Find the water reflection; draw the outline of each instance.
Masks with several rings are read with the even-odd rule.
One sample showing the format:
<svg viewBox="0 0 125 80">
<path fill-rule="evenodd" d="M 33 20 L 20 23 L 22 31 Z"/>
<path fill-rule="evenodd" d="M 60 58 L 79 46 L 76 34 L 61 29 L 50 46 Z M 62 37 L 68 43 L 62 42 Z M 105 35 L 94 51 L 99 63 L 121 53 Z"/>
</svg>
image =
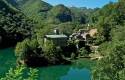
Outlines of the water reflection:
<svg viewBox="0 0 125 80">
<path fill-rule="evenodd" d="M 91 76 L 90 70 L 86 69 L 82 69 L 74 68 L 70 68 L 69 73 L 68 71 L 67 75 L 61 77 L 60 80 L 90 80 L 90 74 Z"/>
<path fill-rule="evenodd" d="M 94 64 L 95 63 L 89 60 L 83 59 L 85 60 L 81 59 L 83 60 L 79 60 L 75 63 L 77 64 L 69 65 L 60 65 L 54 66 L 44 67 L 38 68 L 39 72 L 38 75 L 39 73 L 39 80 L 90 80 L 90 78 L 91 74 L 89 70 L 89 66 Z M 9 72 L 7 71 L 11 68 L 9 67 L 14 67 L 16 64 L 16 58 L 14 54 L 14 50 L 13 48 L 10 48 L 6 49 L 0 50 L 0 76 L 4 76 L 6 72 Z"/>
<path fill-rule="evenodd" d="M 41 68 L 39 69 L 40 71 L 39 75 L 40 74 L 39 80 L 90 80 L 91 76 L 91 73 L 89 69 L 85 68 L 80 69 L 76 67 L 68 66 L 61 65 L 59 66 L 54 66 L 46 68 Z"/>
</svg>

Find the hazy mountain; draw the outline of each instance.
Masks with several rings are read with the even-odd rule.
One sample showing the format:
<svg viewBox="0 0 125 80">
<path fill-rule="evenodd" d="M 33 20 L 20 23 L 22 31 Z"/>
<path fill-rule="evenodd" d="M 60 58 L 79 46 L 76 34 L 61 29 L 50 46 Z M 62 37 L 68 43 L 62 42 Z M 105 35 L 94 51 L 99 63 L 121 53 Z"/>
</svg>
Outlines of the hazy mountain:
<svg viewBox="0 0 125 80">
<path fill-rule="evenodd" d="M 54 6 L 49 12 L 48 15 L 49 18 L 57 21 L 64 22 L 72 21 L 72 14 L 71 10 L 67 7 L 61 4 L 59 5 Z"/>
<path fill-rule="evenodd" d="M 18 3 L 20 7 L 20 8 L 24 14 L 36 21 L 40 21 L 45 19 L 47 16 L 47 12 L 53 7 L 51 5 L 43 1 L 39 0 L 24 0 L 26 1 L 22 0 L 21 1 L 19 0 Z"/>
</svg>

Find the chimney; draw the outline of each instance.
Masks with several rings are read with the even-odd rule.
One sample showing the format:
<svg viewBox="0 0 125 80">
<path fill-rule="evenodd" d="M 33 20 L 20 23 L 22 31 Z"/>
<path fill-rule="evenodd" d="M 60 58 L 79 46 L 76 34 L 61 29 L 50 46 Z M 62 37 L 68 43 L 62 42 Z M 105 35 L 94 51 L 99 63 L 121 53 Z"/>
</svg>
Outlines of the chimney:
<svg viewBox="0 0 125 80">
<path fill-rule="evenodd" d="M 59 35 L 59 29 L 54 29 L 54 33 L 55 35 Z"/>
<path fill-rule="evenodd" d="M 90 24 L 88 24 L 87 29 L 88 30 L 89 30 Z"/>
</svg>

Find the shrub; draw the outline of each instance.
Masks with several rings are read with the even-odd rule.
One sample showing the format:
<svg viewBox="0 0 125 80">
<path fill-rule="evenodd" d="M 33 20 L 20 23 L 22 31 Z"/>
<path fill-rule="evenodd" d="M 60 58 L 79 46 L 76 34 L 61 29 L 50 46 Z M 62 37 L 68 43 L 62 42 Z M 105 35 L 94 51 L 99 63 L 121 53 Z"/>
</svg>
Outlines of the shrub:
<svg viewBox="0 0 125 80">
<path fill-rule="evenodd" d="M 87 56 L 88 54 L 88 52 L 84 47 L 80 49 L 79 52 L 79 56 Z"/>
<path fill-rule="evenodd" d="M 23 75 L 26 75 L 25 72 L 25 71 L 27 68 L 23 66 L 18 66 L 15 68 L 9 68 L 11 69 L 7 72 L 9 73 L 6 73 L 5 77 L 1 78 L 0 79 L 1 80 L 38 80 L 38 70 L 36 69 L 30 68 L 29 72 L 27 72 L 27 76 L 28 75 L 26 78 L 23 78 Z"/>
</svg>

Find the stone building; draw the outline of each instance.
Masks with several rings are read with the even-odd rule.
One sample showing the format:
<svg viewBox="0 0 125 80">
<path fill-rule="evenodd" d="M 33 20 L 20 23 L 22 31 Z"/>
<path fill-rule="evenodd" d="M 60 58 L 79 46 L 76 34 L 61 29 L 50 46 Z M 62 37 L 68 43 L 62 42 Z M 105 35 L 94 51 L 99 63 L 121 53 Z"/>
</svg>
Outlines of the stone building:
<svg viewBox="0 0 125 80">
<path fill-rule="evenodd" d="M 61 35 L 58 29 L 54 29 L 54 34 L 50 35 L 45 35 L 44 38 L 44 42 L 45 46 L 48 40 L 49 41 L 53 42 L 53 44 L 57 46 L 62 46 L 60 47 L 65 46 L 67 45 L 68 37 L 66 35 L 62 34 Z"/>
<path fill-rule="evenodd" d="M 53 42 L 54 45 L 59 46 L 66 46 L 67 44 L 68 37 L 65 35 L 45 35 L 44 40 L 44 44 L 48 43 L 46 42 L 49 41 Z"/>
<path fill-rule="evenodd" d="M 75 39 L 82 41 L 86 41 L 87 39 L 87 35 L 89 35 L 88 31 L 89 33 L 89 30 L 87 29 L 79 29 L 79 31 L 75 33 L 74 32 L 71 36 L 70 34 L 70 39 L 74 39 L 77 40 Z"/>
</svg>

